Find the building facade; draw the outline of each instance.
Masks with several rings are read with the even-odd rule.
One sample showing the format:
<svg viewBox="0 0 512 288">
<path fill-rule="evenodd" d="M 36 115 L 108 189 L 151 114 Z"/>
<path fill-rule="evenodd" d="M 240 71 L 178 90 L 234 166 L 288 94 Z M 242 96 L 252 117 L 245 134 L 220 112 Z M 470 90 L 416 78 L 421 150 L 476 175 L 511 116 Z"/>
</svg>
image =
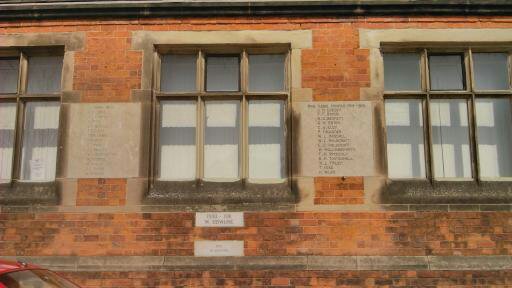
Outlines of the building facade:
<svg viewBox="0 0 512 288">
<path fill-rule="evenodd" d="M 64 273 L 84 287 L 266 286 L 285 287 L 307 286 L 465 287 L 512 286 L 512 43 L 512 4 L 497 0 L 482 4 L 477 1 L 312 1 L 41 1 L 0 1 L 0 257 L 28 260 Z"/>
</svg>

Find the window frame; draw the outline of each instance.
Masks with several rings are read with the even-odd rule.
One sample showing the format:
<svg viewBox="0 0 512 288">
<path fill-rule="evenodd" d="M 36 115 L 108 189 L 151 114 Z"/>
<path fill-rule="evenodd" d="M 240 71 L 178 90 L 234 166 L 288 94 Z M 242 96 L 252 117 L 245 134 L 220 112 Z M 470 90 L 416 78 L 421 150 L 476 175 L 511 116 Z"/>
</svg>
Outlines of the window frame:
<svg viewBox="0 0 512 288">
<path fill-rule="evenodd" d="M 512 177 L 481 177 L 480 162 L 478 150 L 478 138 L 476 118 L 476 100 L 490 98 L 509 99 L 512 112 L 512 48 L 495 46 L 455 46 L 445 47 L 441 46 L 403 47 L 382 46 L 381 54 L 410 53 L 419 53 L 420 91 L 389 91 L 383 88 L 383 101 L 390 99 L 418 99 L 422 102 L 423 130 L 425 165 L 425 177 L 397 178 L 387 177 L 394 181 L 412 181 L 423 180 L 431 182 L 437 181 L 441 182 L 460 181 L 470 182 L 474 181 L 478 183 L 485 181 L 512 181 Z M 466 99 L 468 114 L 468 128 L 471 164 L 471 177 L 467 178 L 458 177 L 452 178 L 436 177 L 434 170 L 432 127 L 430 105 L 433 99 Z M 473 53 L 507 53 L 507 68 L 508 90 L 477 90 L 475 82 L 473 57 Z M 462 55 L 463 90 L 431 90 L 430 83 L 430 73 L 429 56 L 444 56 Z M 390 163 L 385 152 L 386 164 Z M 387 138 L 384 145 L 388 145 Z M 385 122 L 384 128 L 387 129 Z"/>
<path fill-rule="evenodd" d="M 154 186 L 154 182 L 183 182 L 188 180 L 176 180 L 160 179 L 160 152 L 159 145 L 161 113 L 161 101 L 170 100 L 187 100 L 196 102 L 196 177 L 189 181 L 204 182 L 216 182 L 227 183 L 240 181 L 243 183 L 280 184 L 288 182 L 291 176 L 291 101 L 291 50 L 289 45 L 222 45 L 164 45 L 156 47 L 154 55 L 154 69 L 152 101 L 151 134 L 149 175 L 150 175 L 150 188 Z M 279 100 L 284 102 L 284 127 L 285 141 L 284 174 L 282 179 L 267 179 L 263 180 L 249 179 L 249 152 L 248 106 L 251 99 L 266 100 Z M 204 158 L 205 102 L 214 100 L 240 100 L 239 165 L 239 178 L 230 180 L 204 178 Z M 249 55 L 256 54 L 278 54 L 285 55 L 284 71 L 284 86 L 282 91 L 266 92 L 249 92 Z M 196 90 L 191 92 L 169 92 L 161 91 L 161 67 L 162 57 L 168 54 L 196 55 Z M 207 59 L 209 55 L 216 57 L 228 56 L 239 57 L 239 91 L 207 91 L 206 82 L 207 66 Z"/>
<path fill-rule="evenodd" d="M 58 170 L 60 155 L 59 143 L 61 143 L 62 109 L 59 109 L 59 127 L 57 131 L 56 171 L 54 179 L 47 181 L 34 181 L 21 179 L 23 139 L 24 131 L 26 106 L 27 102 L 36 101 L 58 102 L 60 107 L 62 106 L 62 83 L 64 64 L 62 66 L 59 91 L 51 93 L 27 93 L 28 81 L 29 57 L 36 56 L 61 56 L 64 62 L 64 47 L 59 46 L 57 47 L 43 47 L 27 48 L 16 50 L 9 50 L 1 51 L 0 58 L 5 59 L 19 59 L 17 89 L 15 93 L 0 93 L 0 103 L 16 103 L 16 110 L 14 134 L 13 154 L 11 165 L 11 174 L 10 181 L 2 183 L 12 185 L 19 183 L 52 183 L 56 181 L 59 172 Z"/>
</svg>

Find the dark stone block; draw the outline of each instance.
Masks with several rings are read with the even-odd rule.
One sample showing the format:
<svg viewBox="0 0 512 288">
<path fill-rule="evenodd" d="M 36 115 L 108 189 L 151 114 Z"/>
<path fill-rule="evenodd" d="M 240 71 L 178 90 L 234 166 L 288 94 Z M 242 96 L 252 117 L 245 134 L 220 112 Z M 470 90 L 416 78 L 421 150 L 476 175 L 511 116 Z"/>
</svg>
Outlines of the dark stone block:
<svg viewBox="0 0 512 288">
<path fill-rule="evenodd" d="M 200 181 L 170 182 L 156 181 L 143 201 L 144 204 L 155 205 L 195 204 L 230 204 L 253 203 L 295 203 L 297 198 L 292 191 L 290 183 L 288 182 L 272 184 L 261 184 L 247 183 L 242 181 L 232 182 L 208 182 Z"/>
<path fill-rule="evenodd" d="M 512 203 L 512 182 L 498 181 L 494 182 L 458 181 L 448 181 L 444 182 L 438 181 L 431 182 L 427 181 L 390 181 L 384 188 L 382 192 L 381 199 L 383 204 L 503 204 Z"/>
<path fill-rule="evenodd" d="M 55 182 L 45 183 L 13 182 L 15 183 L 0 184 L 0 205 L 16 205 L 21 206 L 44 205 L 58 205 L 60 202 L 60 192 Z"/>
</svg>

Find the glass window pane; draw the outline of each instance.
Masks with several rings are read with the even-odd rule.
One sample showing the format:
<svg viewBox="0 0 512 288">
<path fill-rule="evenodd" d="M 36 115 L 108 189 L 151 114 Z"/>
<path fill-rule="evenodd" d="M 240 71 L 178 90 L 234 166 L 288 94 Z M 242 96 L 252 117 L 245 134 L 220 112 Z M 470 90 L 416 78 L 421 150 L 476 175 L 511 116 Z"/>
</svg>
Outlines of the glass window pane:
<svg viewBox="0 0 512 288">
<path fill-rule="evenodd" d="M 0 93 L 16 93 L 18 84 L 19 66 L 19 59 L 0 59 Z"/>
<path fill-rule="evenodd" d="M 230 56 L 228 57 L 215 56 L 207 57 L 207 70 L 206 81 L 207 79 L 206 88 L 207 91 L 239 91 L 239 58 Z"/>
<path fill-rule="evenodd" d="M 240 120 L 240 101 L 205 101 L 205 140 L 204 147 L 204 178 L 209 179 L 239 179 L 239 154 L 240 128 L 239 124 Z"/>
<path fill-rule="evenodd" d="M 0 170 L 0 183 L 5 182 L 9 182 L 11 179 L 12 164 L 13 156 L 15 131 L 16 115 L 16 103 L 0 103 Z"/>
<path fill-rule="evenodd" d="M 191 180 L 196 178 L 196 101 L 161 101 L 161 115 L 159 140 L 160 146 L 160 179 L 165 180 Z"/>
<path fill-rule="evenodd" d="M 25 120 L 23 134 L 21 180 L 40 182 L 53 181 L 55 177 L 57 149 L 59 120 L 60 103 L 56 102 L 42 101 L 26 102 L 25 115 Z"/>
<path fill-rule="evenodd" d="M 424 142 L 423 131 L 423 124 L 422 101 L 418 99 L 391 99 L 385 101 L 385 111 L 387 135 L 388 176 L 391 178 L 426 178 L 425 169 Z"/>
<path fill-rule="evenodd" d="M 284 169 L 286 160 L 285 147 L 286 146 L 284 124 L 284 101 L 278 100 L 250 100 L 249 106 L 249 179 L 282 179 L 285 175 Z"/>
<path fill-rule="evenodd" d="M 476 116 L 478 140 L 479 165 L 481 177 L 512 177 L 512 127 L 511 104 L 510 100 L 505 98 L 487 99 L 481 98 L 476 100 Z"/>
<path fill-rule="evenodd" d="M 416 53 L 401 53 L 397 54 L 393 53 L 394 54 L 384 54 L 384 68 L 385 90 L 390 91 L 417 91 L 421 90 L 420 71 L 420 55 Z"/>
<path fill-rule="evenodd" d="M 430 56 L 429 59 L 430 81 L 431 90 L 465 90 L 464 77 L 462 55 L 441 55 L 439 56 Z"/>
<path fill-rule="evenodd" d="M 473 53 L 473 60 L 475 83 L 475 88 L 478 90 L 504 90 L 509 89 L 508 72 L 508 55 L 504 53 Z"/>
<path fill-rule="evenodd" d="M 435 178 L 470 178 L 472 174 L 471 171 L 471 158 L 469 142 L 468 114 L 467 101 L 463 99 L 437 99 L 431 101 L 430 107 L 431 111 L 433 156 L 434 172 Z"/>
<path fill-rule="evenodd" d="M 196 67 L 197 55 L 164 55 L 162 58 L 161 68 L 162 72 L 161 77 L 161 91 L 168 92 L 187 92 L 196 91 L 196 73 L 197 65 Z"/>
<path fill-rule="evenodd" d="M 285 62 L 285 55 L 279 54 L 281 55 L 249 55 L 249 91 L 262 92 L 283 91 L 285 87 L 284 86 L 285 70 L 284 66 Z"/>
<path fill-rule="evenodd" d="M 41 56 L 39 57 L 29 57 L 28 62 L 28 83 L 27 89 L 28 93 L 49 93 L 60 92 L 61 86 L 61 77 L 63 62 L 63 57 L 59 56 Z"/>
</svg>

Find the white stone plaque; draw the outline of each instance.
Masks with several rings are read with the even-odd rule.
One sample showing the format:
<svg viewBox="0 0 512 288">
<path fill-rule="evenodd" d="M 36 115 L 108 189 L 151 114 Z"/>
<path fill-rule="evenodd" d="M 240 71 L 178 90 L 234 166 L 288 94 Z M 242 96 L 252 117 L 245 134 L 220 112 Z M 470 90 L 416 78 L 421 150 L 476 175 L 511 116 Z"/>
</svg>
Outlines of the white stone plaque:
<svg viewBox="0 0 512 288">
<path fill-rule="evenodd" d="M 194 242 L 194 256 L 212 257 L 235 256 L 244 256 L 244 241 L 236 240 L 215 241 L 203 240 L 198 240 Z"/>
<path fill-rule="evenodd" d="M 340 101 L 338 102 L 306 102 L 298 103 L 300 116 L 300 157 L 300 171 L 303 176 L 370 176 L 374 174 L 373 144 L 372 111 L 372 104 L 368 101 Z"/>
<path fill-rule="evenodd" d="M 141 137 L 141 103 L 78 103 L 69 105 L 69 120 L 68 125 L 69 129 L 66 146 L 67 150 L 67 178 L 123 178 L 139 176 L 139 169 Z"/>
<path fill-rule="evenodd" d="M 197 212 L 195 216 L 195 226 L 198 227 L 244 227 L 244 212 Z"/>
</svg>

